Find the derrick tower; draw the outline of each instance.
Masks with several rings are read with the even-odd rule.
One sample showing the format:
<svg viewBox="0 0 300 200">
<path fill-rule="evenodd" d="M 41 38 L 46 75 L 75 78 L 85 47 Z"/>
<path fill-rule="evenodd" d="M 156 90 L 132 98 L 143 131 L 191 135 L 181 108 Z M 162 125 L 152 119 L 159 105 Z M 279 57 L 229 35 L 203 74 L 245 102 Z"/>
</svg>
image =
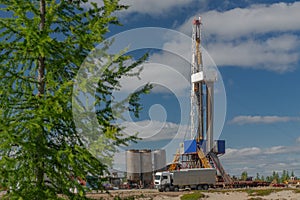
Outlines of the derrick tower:
<svg viewBox="0 0 300 200">
<path fill-rule="evenodd" d="M 193 20 L 192 45 L 191 83 L 191 131 L 189 140 L 185 140 L 183 146 L 184 152 L 181 152 L 181 163 L 184 168 L 216 168 L 221 176 L 223 177 L 224 182 L 230 183 L 231 179 L 225 172 L 217 156 L 225 153 L 225 140 L 214 140 L 213 134 L 214 128 L 214 84 L 217 80 L 217 71 L 212 67 L 206 67 L 203 63 L 201 45 L 201 30 L 202 22 L 200 17 Z"/>
</svg>

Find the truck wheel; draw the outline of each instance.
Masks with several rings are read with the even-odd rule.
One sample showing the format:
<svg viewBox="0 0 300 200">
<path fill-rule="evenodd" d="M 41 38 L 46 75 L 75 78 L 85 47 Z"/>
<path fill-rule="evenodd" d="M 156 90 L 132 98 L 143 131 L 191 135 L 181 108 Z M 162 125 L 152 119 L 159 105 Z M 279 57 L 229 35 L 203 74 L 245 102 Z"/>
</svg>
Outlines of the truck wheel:
<svg viewBox="0 0 300 200">
<path fill-rule="evenodd" d="M 198 185 L 196 189 L 198 190 L 202 190 L 202 186 L 200 185 Z"/>
<path fill-rule="evenodd" d="M 208 185 L 203 185 L 203 190 L 208 190 L 209 186 L 208 188 Z"/>
<path fill-rule="evenodd" d="M 175 192 L 178 192 L 179 190 L 178 186 L 177 188 L 176 186 L 174 189 Z"/>
<path fill-rule="evenodd" d="M 165 189 L 165 192 L 169 192 L 170 190 L 169 186 L 168 188 L 167 186 Z"/>
</svg>

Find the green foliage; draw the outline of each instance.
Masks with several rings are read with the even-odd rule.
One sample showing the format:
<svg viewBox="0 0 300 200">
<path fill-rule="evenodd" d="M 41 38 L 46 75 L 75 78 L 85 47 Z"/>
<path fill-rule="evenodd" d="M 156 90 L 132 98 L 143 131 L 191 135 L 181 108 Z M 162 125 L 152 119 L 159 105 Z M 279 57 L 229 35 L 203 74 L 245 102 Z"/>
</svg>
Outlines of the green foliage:
<svg viewBox="0 0 300 200">
<path fill-rule="evenodd" d="M 255 180 L 258 181 L 256 180 L 261 180 L 259 173 L 257 173 L 256 176 Z"/>
<path fill-rule="evenodd" d="M 197 200 L 201 198 L 203 198 L 206 196 L 200 192 L 192 192 L 194 193 L 185 194 L 180 197 L 181 200 Z"/>
<path fill-rule="evenodd" d="M 260 189 L 247 189 L 246 191 L 249 195 L 250 196 L 267 196 L 271 194 L 272 193 L 274 193 L 284 191 L 290 190 L 294 192 L 297 192 L 297 189 L 289 188 L 262 188 Z"/>
<path fill-rule="evenodd" d="M 278 183 L 280 182 L 279 177 L 279 176 L 278 172 L 273 171 L 271 179 L 273 180 L 271 181 L 274 181 Z"/>
<path fill-rule="evenodd" d="M 287 170 L 283 170 L 280 180 L 281 183 L 283 183 L 289 180 L 290 179 L 289 172 Z"/>
<path fill-rule="evenodd" d="M 111 98 L 114 89 L 119 88 L 119 81 L 121 77 L 135 75 L 130 72 L 147 57 L 142 57 L 138 62 L 131 65 L 125 65 L 124 61 L 128 60 L 131 56 L 124 56 L 122 51 L 119 55 L 105 55 L 112 59 L 100 77 L 95 98 L 96 102 L 95 106 L 97 119 L 100 129 L 96 129 L 88 137 L 89 141 L 102 142 L 112 148 L 99 147 L 94 143 L 89 143 L 94 151 L 90 152 L 86 147 L 86 141 L 82 140 L 75 126 L 73 119 L 72 107 L 73 83 L 82 63 L 96 44 L 103 42 L 104 34 L 108 32 L 110 24 L 120 24 L 113 13 L 126 7 L 118 4 L 118 0 L 103 0 L 103 6 L 99 7 L 95 4 L 86 7 L 85 0 L 66 1 L 48 0 L 31 1 L 25 0 L 1 0 L 0 39 L 0 116 L 0 186 L 11 189 L 3 199 L 59 199 L 58 194 L 62 194 L 71 199 L 85 199 L 85 190 L 77 181 L 78 177 L 85 178 L 88 174 L 97 177 L 103 176 L 107 168 L 104 161 L 95 156 L 94 152 L 106 149 L 105 156 L 111 156 L 114 151 L 113 145 L 125 144 L 136 137 L 125 138 L 120 132 L 122 128 L 112 122 L 116 119 L 112 111 L 113 102 Z M 136 116 L 141 107 L 138 102 L 140 94 L 148 92 L 152 86 L 148 85 L 126 99 L 118 111 L 131 110 Z M 78 193 L 74 194 L 69 188 L 77 188 Z M 97 51 L 105 52 L 105 48 Z"/>
<path fill-rule="evenodd" d="M 248 173 L 245 171 L 243 171 L 241 175 L 241 180 L 246 181 L 248 177 Z"/>
<path fill-rule="evenodd" d="M 247 200 L 265 200 L 263 198 L 259 197 L 252 197 Z"/>
<path fill-rule="evenodd" d="M 294 172 L 293 170 L 291 173 L 291 177 L 295 177 Z"/>
<path fill-rule="evenodd" d="M 253 190 L 251 189 L 247 189 L 246 191 L 249 195 L 250 196 L 265 196 L 269 195 L 273 192 L 275 192 L 278 190 L 270 189 L 257 189 Z"/>
<path fill-rule="evenodd" d="M 296 189 L 292 191 L 295 193 L 300 193 L 300 189 Z"/>
</svg>

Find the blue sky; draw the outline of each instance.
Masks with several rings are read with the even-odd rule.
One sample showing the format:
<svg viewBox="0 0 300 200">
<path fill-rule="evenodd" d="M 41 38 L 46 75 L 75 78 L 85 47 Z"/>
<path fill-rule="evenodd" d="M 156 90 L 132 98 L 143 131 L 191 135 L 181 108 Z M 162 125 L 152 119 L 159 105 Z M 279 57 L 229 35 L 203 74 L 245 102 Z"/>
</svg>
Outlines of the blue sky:
<svg viewBox="0 0 300 200">
<path fill-rule="evenodd" d="M 221 159 L 225 169 L 231 174 L 239 176 L 244 169 L 252 176 L 258 172 L 265 175 L 270 175 L 272 171 L 293 170 L 300 178 L 300 91 L 298 87 L 300 83 L 300 2 L 294 1 L 245 0 L 241 1 L 175 0 L 123 0 L 122 2 L 131 6 L 128 10 L 118 14 L 123 27 L 112 26 L 108 37 L 127 30 L 144 27 L 161 27 L 181 32 L 190 37 L 192 28 L 192 19 L 201 15 L 203 23 L 202 45 L 216 64 L 222 78 L 221 82 L 226 90 L 226 116 L 223 129 L 220 138 L 226 140 L 227 152 Z M 174 138 L 181 125 L 187 133 L 189 122 L 189 88 L 185 85 L 181 90 L 183 95 L 174 94 L 169 88 L 157 89 L 151 94 L 143 97 L 142 102 L 145 108 L 140 119 L 131 119 L 132 121 L 125 123 L 129 130 L 136 130 L 145 135 L 155 132 L 157 137 L 151 138 L 138 144 L 137 147 L 147 147 L 155 144 L 155 147 L 162 148 L 157 144 L 165 145 L 167 140 Z M 151 69 L 157 71 L 168 66 L 175 69 L 185 76 L 189 76 L 189 63 L 181 60 L 177 61 L 174 55 L 163 51 L 166 46 L 190 55 L 191 45 L 171 37 L 162 47 L 160 51 L 150 50 L 149 63 L 145 65 L 146 74 L 141 77 L 147 80 L 155 79 L 159 74 L 161 79 L 167 79 L 173 84 L 172 89 L 180 88 L 180 81 L 162 71 L 155 75 Z M 173 152 L 167 151 L 169 161 L 176 150 L 176 146 Z M 152 36 L 145 35 L 144 39 L 151 42 Z M 133 52 L 133 55 L 139 55 L 145 51 Z M 161 64 L 155 68 L 151 63 Z M 146 67 L 151 67 L 149 74 Z M 204 61 L 209 59 L 205 54 Z M 129 87 L 129 83 L 125 81 L 125 85 Z M 183 102 L 183 108 L 178 102 Z"/>
</svg>

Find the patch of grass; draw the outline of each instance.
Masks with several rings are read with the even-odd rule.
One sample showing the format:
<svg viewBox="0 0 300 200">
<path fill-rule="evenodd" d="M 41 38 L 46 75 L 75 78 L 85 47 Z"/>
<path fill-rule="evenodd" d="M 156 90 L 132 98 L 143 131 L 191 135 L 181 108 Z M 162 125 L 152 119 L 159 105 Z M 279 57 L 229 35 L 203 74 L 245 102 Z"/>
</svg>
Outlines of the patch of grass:
<svg viewBox="0 0 300 200">
<path fill-rule="evenodd" d="M 259 189 L 257 190 L 249 189 L 245 191 L 247 192 L 249 196 L 267 196 L 274 192 L 277 192 L 277 190 L 271 189 Z"/>
<path fill-rule="evenodd" d="M 133 200 L 136 198 L 133 196 L 121 198 L 120 196 L 116 196 L 115 198 L 114 196 L 114 200 Z"/>
<path fill-rule="evenodd" d="M 247 190 L 245 189 L 216 189 L 212 190 L 204 191 L 207 193 L 223 193 L 224 194 L 234 192 L 244 192 Z"/>
<path fill-rule="evenodd" d="M 204 198 L 205 196 L 205 195 L 199 192 L 192 192 L 194 193 L 184 194 L 185 195 L 181 196 L 181 200 L 197 200 L 201 198 Z"/>
<path fill-rule="evenodd" d="M 295 193 L 300 193 L 300 189 L 296 189 L 292 191 Z"/>
<path fill-rule="evenodd" d="M 253 197 L 249 199 L 247 200 L 265 200 L 263 198 L 259 197 Z"/>
<path fill-rule="evenodd" d="M 271 193 L 283 191 L 291 190 L 295 192 L 295 189 L 289 188 L 269 188 L 265 189 L 248 189 L 244 191 L 247 192 L 249 196 L 267 196 L 271 194 Z M 300 194 L 300 191 L 299 192 Z"/>
<path fill-rule="evenodd" d="M 120 197 L 119 195 L 114 197 L 114 200 L 133 200 L 141 198 L 145 198 L 147 197 L 143 194 L 139 195 L 135 195 L 126 197 Z M 151 198 L 149 197 L 149 199 L 153 199 Z"/>
</svg>

